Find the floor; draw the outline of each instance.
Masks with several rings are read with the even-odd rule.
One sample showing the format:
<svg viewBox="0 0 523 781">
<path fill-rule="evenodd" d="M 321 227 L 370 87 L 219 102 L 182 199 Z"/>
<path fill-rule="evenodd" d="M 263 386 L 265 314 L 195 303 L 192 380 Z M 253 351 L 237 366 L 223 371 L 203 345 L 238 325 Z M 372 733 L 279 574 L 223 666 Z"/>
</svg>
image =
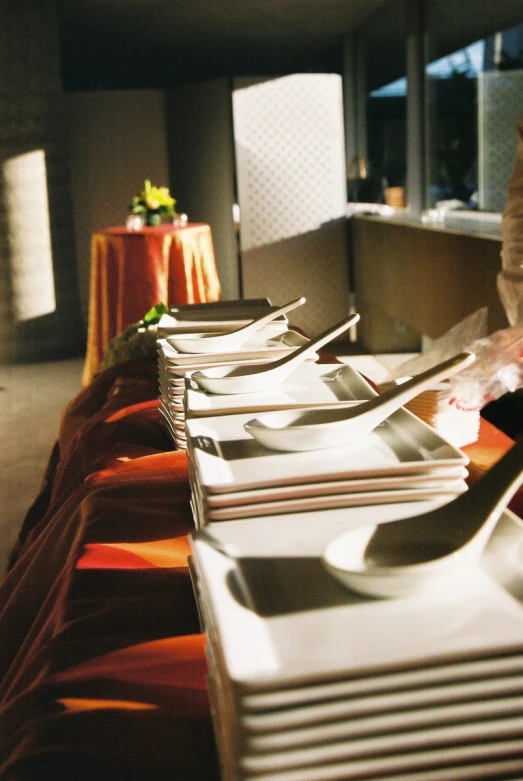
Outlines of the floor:
<svg viewBox="0 0 523 781">
<path fill-rule="evenodd" d="M 61 411 L 80 388 L 83 359 L 75 359 L 48 363 L 0 365 L 0 574 L 4 572 L 9 552 L 15 540 L 26 513 L 39 491 L 49 455 L 57 436 Z"/>
<path fill-rule="evenodd" d="M 4 572 L 8 556 L 27 511 L 39 492 L 45 469 L 51 450 L 57 436 L 61 411 L 70 399 L 74 397 L 80 388 L 83 359 L 76 359 L 47 363 L 0 366 L 0 574 Z M 366 376 L 378 384 L 385 379 L 390 369 L 408 357 L 400 355 L 379 355 L 337 354 L 341 360 L 348 362 Z"/>
</svg>

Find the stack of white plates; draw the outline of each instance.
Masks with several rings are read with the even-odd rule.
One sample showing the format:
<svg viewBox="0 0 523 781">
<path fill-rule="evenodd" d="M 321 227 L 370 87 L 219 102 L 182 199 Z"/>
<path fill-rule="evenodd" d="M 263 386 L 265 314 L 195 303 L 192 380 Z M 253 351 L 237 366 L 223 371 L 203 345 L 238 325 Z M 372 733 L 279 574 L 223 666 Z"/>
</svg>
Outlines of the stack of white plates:
<svg viewBox="0 0 523 781">
<path fill-rule="evenodd" d="M 177 448 L 185 449 L 186 437 L 184 428 L 185 416 L 184 396 L 185 388 L 185 379 L 198 370 L 223 365 L 258 364 L 277 359 L 288 354 L 310 340 L 290 328 L 283 322 L 276 327 L 264 328 L 251 336 L 241 348 L 227 352 L 199 354 L 181 353 L 170 344 L 169 337 L 157 339 L 159 378 L 159 389 L 160 413 Z"/>
<path fill-rule="evenodd" d="M 469 781 L 523 778 L 523 623 L 521 576 L 522 523 L 508 511 L 502 516 L 479 565 L 463 573 L 461 586 L 395 600 L 367 599 L 344 588 L 323 566 L 321 554 L 329 540 L 357 524 L 389 521 L 427 510 L 442 503 L 434 501 L 298 513 L 217 524 L 193 534 L 191 569 L 208 640 L 209 688 L 223 781 L 364 781 Z"/>
<path fill-rule="evenodd" d="M 185 420 L 184 406 L 185 378 L 183 373 L 178 375 L 169 370 L 163 346 L 164 339 L 157 340 L 158 350 L 159 394 L 159 414 L 177 449 L 186 449 Z"/>
<path fill-rule="evenodd" d="M 186 426 L 193 508 L 197 526 L 202 527 L 213 522 L 311 510 L 430 499 L 449 499 L 466 490 L 468 456 L 443 439 L 441 435 L 410 412 L 400 409 L 374 431 L 356 444 L 306 452 L 277 452 L 263 447 L 245 431 L 244 424 L 256 416 L 256 410 L 296 405 L 305 406 L 337 400 L 361 400 L 371 398 L 376 393 L 365 380 L 349 366 L 324 365 L 304 367 L 273 393 L 214 397 L 188 389 L 186 402 L 190 411 L 210 410 L 211 416 L 187 418 Z M 224 414 L 233 408 L 239 414 Z"/>
<path fill-rule="evenodd" d="M 207 303 L 180 305 L 171 307 L 168 314 L 162 316 L 158 324 L 158 336 L 163 337 L 173 333 L 216 332 L 226 332 L 246 325 L 254 319 L 261 317 L 278 308 L 272 305 L 269 299 L 246 299 L 244 300 L 226 300 Z M 266 326 L 278 332 L 287 322 L 286 315 L 281 315 Z"/>
</svg>

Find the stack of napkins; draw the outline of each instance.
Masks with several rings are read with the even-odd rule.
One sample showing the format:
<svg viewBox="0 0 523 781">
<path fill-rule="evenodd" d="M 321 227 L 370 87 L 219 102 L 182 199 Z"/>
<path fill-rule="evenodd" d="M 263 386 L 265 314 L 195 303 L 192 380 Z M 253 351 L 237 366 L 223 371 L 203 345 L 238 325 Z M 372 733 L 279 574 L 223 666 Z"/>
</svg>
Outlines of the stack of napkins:
<svg viewBox="0 0 523 781">
<path fill-rule="evenodd" d="M 272 409 L 332 402 L 365 400 L 377 395 L 370 385 L 348 365 L 305 366 L 272 393 L 214 397 L 187 388 L 186 404 L 190 410 L 210 410 L 207 416 L 189 417 L 185 423 L 193 507 L 196 524 L 200 528 L 214 522 L 337 507 L 347 507 L 453 497 L 466 490 L 468 457 L 429 426 L 405 409 L 400 409 L 361 441 L 330 448 L 305 452 L 280 452 L 267 449 L 251 437 L 243 426 L 263 409 Z"/>
<path fill-rule="evenodd" d="M 464 573 L 460 587 L 394 600 L 366 599 L 343 587 L 324 567 L 321 555 L 330 539 L 358 524 L 384 522 L 429 510 L 442 501 L 319 511 L 221 523 L 193 533 L 191 569 L 206 634 L 211 704 L 223 781 L 342 781 L 469 781 L 523 778 L 523 613 L 521 601 L 521 564 L 514 552 L 523 548 L 522 524 L 508 511 L 502 516 L 479 565 Z"/>
<path fill-rule="evenodd" d="M 444 437 L 457 446 L 461 447 L 477 441 L 479 433 L 480 419 L 480 413 L 478 409 L 469 410 L 464 408 L 462 403 L 452 393 L 449 381 L 439 383 L 433 388 L 423 392 L 404 406 L 437 430 Z"/>
</svg>

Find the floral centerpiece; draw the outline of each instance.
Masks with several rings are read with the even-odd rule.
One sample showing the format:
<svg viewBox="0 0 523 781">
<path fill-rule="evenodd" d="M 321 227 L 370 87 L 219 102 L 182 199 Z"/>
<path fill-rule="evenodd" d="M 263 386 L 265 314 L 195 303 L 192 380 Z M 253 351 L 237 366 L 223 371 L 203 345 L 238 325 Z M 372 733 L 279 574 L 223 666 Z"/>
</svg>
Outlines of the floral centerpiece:
<svg viewBox="0 0 523 781">
<path fill-rule="evenodd" d="M 177 217 L 175 209 L 176 201 L 171 195 L 167 187 L 159 187 L 153 186 L 149 180 L 145 180 L 142 192 L 132 198 L 129 210 L 134 217 L 141 218 L 146 225 L 152 226 L 160 224 L 163 221 L 172 221 Z"/>
</svg>

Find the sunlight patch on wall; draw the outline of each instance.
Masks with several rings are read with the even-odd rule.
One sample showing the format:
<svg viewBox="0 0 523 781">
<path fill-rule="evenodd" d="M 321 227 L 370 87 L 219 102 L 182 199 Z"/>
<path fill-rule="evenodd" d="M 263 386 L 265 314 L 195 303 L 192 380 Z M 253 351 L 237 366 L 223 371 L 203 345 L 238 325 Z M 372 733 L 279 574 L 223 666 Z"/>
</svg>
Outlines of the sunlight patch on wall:
<svg viewBox="0 0 523 781">
<path fill-rule="evenodd" d="M 35 150 L 9 159 L 3 163 L 2 168 L 5 192 L 5 201 L 7 216 L 7 236 L 10 252 L 10 274 L 13 293 L 13 310 L 17 321 L 29 320 L 55 311 L 56 307 L 54 288 L 45 158 L 44 150 Z"/>
<path fill-rule="evenodd" d="M 338 74 L 294 74 L 280 78 L 265 80 L 243 86 L 242 79 L 236 79 L 233 95 L 233 117 L 239 203 L 241 211 L 240 239 L 242 252 L 317 230 L 322 224 L 345 216 L 347 196 L 343 113 L 342 80 Z"/>
</svg>

